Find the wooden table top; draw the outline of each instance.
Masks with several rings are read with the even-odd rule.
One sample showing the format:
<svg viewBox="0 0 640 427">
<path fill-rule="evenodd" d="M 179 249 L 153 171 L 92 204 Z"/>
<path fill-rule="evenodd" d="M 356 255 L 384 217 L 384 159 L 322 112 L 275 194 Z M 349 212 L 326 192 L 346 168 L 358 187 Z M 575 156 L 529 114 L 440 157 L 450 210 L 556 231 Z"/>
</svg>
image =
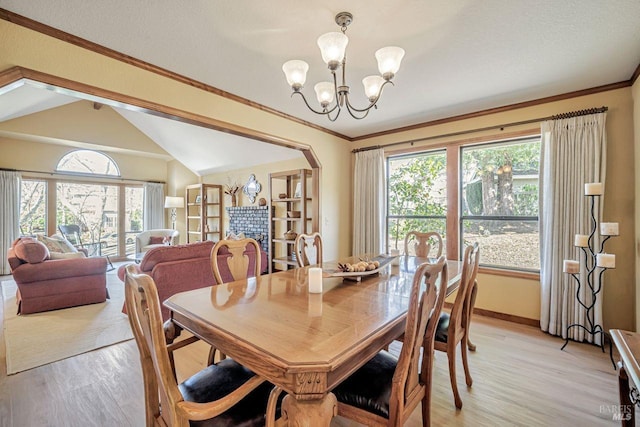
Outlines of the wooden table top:
<svg viewBox="0 0 640 427">
<path fill-rule="evenodd" d="M 309 266 L 176 294 L 163 303 L 170 309 L 175 323 L 213 345 L 239 362 L 300 398 L 312 399 L 324 395 L 354 370 L 404 331 L 404 323 L 408 306 L 408 296 L 414 272 L 420 260 L 400 257 L 400 266 L 389 265 L 378 274 L 365 278 L 360 282 L 344 281 L 340 278 L 323 278 L 323 294 L 309 294 L 307 279 Z M 449 276 L 447 294 L 456 290 L 460 279 L 460 261 L 448 261 Z M 338 263 L 323 263 L 322 268 L 328 270 L 335 269 Z"/>
</svg>

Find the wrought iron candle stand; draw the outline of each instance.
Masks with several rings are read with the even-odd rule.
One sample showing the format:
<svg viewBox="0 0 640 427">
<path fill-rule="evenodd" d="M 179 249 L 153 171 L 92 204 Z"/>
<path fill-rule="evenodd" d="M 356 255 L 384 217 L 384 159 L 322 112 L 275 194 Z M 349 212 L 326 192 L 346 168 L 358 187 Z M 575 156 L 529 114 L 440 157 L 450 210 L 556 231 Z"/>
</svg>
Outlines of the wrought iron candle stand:
<svg viewBox="0 0 640 427">
<path fill-rule="evenodd" d="M 576 300 L 586 311 L 586 325 L 575 323 L 567 326 L 565 343 L 560 350 L 564 350 L 570 340 L 569 331 L 573 328 L 582 329 L 591 336 L 592 343 L 599 346 L 604 353 L 605 338 L 609 338 L 609 349 L 611 361 L 615 370 L 615 363 L 613 358 L 611 337 L 606 333 L 601 325 L 596 323 L 594 309 L 598 295 L 602 289 L 602 276 L 607 269 L 615 268 L 615 255 L 603 253 L 605 243 L 610 237 L 618 235 L 618 223 L 601 223 L 600 233 L 604 238 L 601 242 L 599 252 L 594 251 L 594 238 L 598 225 L 595 214 L 595 198 L 603 194 L 601 183 L 585 184 L 585 195 L 590 199 L 592 227 L 590 235 L 575 235 L 575 246 L 580 247 L 584 255 L 585 266 L 587 270 L 586 283 L 591 296 L 590 302 L 582 300 L 581 295 L 582 283 L 580 277 L 580 265 L 578 261 L 564 260 L 564 272 L 569 273 L 577 282 Z M 599 268 L 598 282 L 594 283 L 595 273 Z M 600 345 L 596 344 L 596 335 L 601 336 Z"/>
</svg>

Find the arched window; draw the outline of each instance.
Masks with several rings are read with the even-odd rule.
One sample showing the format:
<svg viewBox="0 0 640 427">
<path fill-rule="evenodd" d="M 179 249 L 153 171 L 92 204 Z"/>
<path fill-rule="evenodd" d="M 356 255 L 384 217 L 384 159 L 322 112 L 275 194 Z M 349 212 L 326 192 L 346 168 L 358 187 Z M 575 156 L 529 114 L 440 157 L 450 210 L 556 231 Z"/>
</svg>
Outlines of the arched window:
<svg viewBox="0 0 640 427">
<path fill-rule="evenodd" d="M 110 176 L 120 176 L 120 172 L 117 165 L 111 158 L 104 154 L 99 152 L 88 150 L 75 150 L 63 156 L 56 167 L 56 171 L 63 172 L 68 172 L 81 174 L 105 175 Z"/>
</svg>

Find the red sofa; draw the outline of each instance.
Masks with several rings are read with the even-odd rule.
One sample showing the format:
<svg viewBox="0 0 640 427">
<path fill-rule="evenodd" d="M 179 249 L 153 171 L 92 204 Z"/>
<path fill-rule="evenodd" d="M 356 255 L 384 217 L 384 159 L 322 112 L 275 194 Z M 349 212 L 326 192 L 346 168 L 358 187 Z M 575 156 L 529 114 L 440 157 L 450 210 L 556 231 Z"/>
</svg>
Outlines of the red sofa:
<svg viewBox="0 0 640 427">
<path fill-rule="evenodd" d="M 210 286 L 217 284 L 212 271 L 210 260 L 210 254 L 215 242 L 209 241 L 205 241 L 190 244 L 158 247 L 148 250 L 137 268 L 139 272 L 147 274 L 153 278 L 157 288 L 160 303 L 177 293 L 189 290 Z M 261 250 L 262 272 L 268 271 L 267 254 Z M 161 309 L 164 321 L 170 318 L 170 311 L 162 305 Z M 222 273 L 223 282 L 233 281 L 229 271 Z M 118 275 L 124 282 L 124 270 L 125 266 L 121 266 L 118 271 Z M 247 251 L 250 260 L 249 270 L 253 269 L 254 256 Z M 218 255 L 222 257 L 231 256 L 227 253 Z"/>
<path fill-rule="evenodd" d="M 14 242 L 8 252 L 8 260 L 13 277 L 17 285 L 17 292 L 18 314 L 27 314 L 83 305 L 104 302 L 108 297 L 108 291 L 106 285 L 106 277 L 107 259 L 100 258 L 49 259 L 50 254 L 45 245 L 35 239 L 28 237 L 23 237 Z"/>
</svg>

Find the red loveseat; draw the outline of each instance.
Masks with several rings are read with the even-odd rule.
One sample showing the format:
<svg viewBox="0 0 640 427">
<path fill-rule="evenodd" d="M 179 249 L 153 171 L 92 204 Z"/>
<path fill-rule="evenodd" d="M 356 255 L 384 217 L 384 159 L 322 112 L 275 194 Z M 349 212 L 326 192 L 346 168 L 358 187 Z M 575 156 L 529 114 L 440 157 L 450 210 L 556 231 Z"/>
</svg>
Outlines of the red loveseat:
<svg viewBox="0 0 640 427">
<path fill-rule="evenodd" d="M 213 241 L 205 241 L 190 244 L 156 247 L 146 252 L 141 262 L 137 267 L 139 272 L 151 276 L 156 284 L 160 303 L 177 293 L 194 289 L 210 286 L 217 284 L 212 271 L 210 260 L 211 251 L 214 245 Z M 261 250 L 262 272 L 268 271 L 267 254 Z M 170 316 L 170 310 L 161 305 L 163 320 L 168 320 Z M 223 282 L 233 281 L 229 271 L 222 273 Z M 252 271 L 255 258 L 252 253 L 247 253 L 250 259 L 248 268 Z M 124 281 L 124 272 L 125 266 L 121 266 L 118 271 L 119 278 Z M 229 257 L 228 253 L 218 255 L 222 257 Z"/>
<path fill-rule="evenodd" d="M 46 246 L 34 238 L 22 237 L 14 242 L 8 252 L 8 260 L 13 277 L 17 285 L 17 292 L 18 314 L 27 314 L 102 302 L 108 298 L 108 291 L 106 285 L 106 277 L 107 259 L 100 258 L 49 259 L 50 254 Z"/>
</svg>

